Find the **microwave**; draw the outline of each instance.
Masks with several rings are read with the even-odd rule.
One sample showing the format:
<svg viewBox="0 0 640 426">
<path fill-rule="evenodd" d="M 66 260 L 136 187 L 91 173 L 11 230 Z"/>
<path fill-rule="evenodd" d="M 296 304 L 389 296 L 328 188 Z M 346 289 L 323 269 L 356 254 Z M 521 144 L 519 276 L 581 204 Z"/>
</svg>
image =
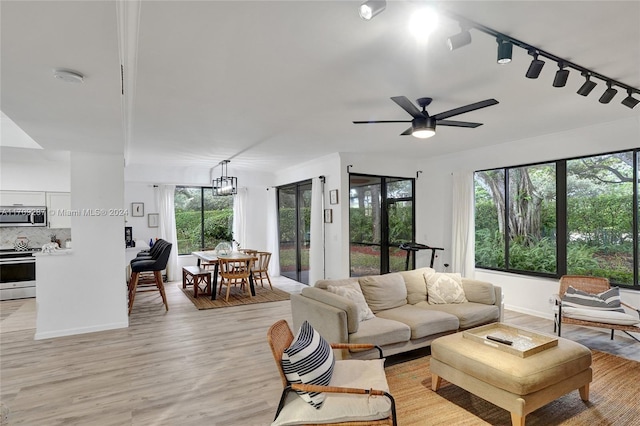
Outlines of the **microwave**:
<svg viewBox="0 0 640 426">
<path fill-rule="evenodd" d="M 0 227 L 30 226 L 33 227 L 43 227 L 47 226 L 47 208 L 44 206 L 0 206 Z"/>
</svg>

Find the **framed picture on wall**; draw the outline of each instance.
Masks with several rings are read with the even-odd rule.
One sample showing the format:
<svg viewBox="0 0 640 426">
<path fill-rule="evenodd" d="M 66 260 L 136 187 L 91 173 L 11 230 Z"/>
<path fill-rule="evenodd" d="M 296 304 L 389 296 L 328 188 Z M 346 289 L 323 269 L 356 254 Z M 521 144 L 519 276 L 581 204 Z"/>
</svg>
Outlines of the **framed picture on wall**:
<svg viewBox="0 0 640 426">
<path fill-rule="evenodd" d="M 338 190 L 336 189 L 329 191 L 329 198 L 330 204 L 335 205 L 333 204 L 338 204 Z"/>
<path fill-rule="evenodd" d="M 144 217 L 144 203 L 140 202 L 133 202 L 132 205 L 132 209 L 131 216 L 134 217 Z"/>
<path fill-rule="evenodd" d="M 332 209 L 325 209 L 324 212 L 324 222 L 327 223 L 332 223 Z"/>
<path fill-rule="evenodd" d="M 151 213 L 153 214 L 148 214 L 148 227 L 153 228 L 158 227 L 159 225 L 159 214 L 157 213 Z"/>
</svg>

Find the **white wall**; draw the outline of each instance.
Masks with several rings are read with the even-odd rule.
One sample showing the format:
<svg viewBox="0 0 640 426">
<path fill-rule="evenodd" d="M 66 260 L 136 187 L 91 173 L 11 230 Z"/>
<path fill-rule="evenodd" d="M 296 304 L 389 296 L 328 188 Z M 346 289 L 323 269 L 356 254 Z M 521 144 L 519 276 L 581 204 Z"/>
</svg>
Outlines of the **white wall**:
<svg viewBox="0 0 640 426">
<path fill-rule="evenodd" d="M 124 280 L 125 252 L 123 241 L 124 216 L 100 215 L 94 216 L 72 216 L 73 242 L 73 253 L 65 256 L 39 256 L 37 262 L 37 304 L 36 339 L 48 338 L 124 327 L 128 326 L 126 285 Z M 72 197 L 71 210 L 100 209 L 123 209 L 124 186 L 123 175 L 123 157 L 118 155 L 94 154 L 73 152 L 71 156 L 70 172 Z"/>
<path fill-rule="evenodd" d="M 420 169 L 424 171 L 418 182 L 418 192 L 416 201 L 418 238 L 423 238 L 430 245 L 440 245 L 445 248 L 441 261 L 450 263 L 452 218 L 452 173 L 460 171 L 473 171 L 497 167 L 525 164 L 634 148 L 638 147 L 640 139 L 640 116 L 629 119 L 537 137 L 431 159 L 425 159 L 420 165 Z M 502 285 L 507 306 L 511 309 L 541 316 L 549 316 L 548 296 L 558 291 L 558 280 L 539 279 L 511 274 L 498 273 L 476 270 L 476 277 Z M 638 306 L 640 302 L 639 292 L 622 291 L 622 300 Z"/>
<path fill-rule="evenodd" d="M 144 242 L 148 244 L 150 239 L 159 238 L 159 227 L 155 228 L 148 227 L 148 213 L 158 213 L 158 211 L 153 184 L 148 183 L 126 182 L 124 188 L 124 206 L 129 212 L 126 218 L 125 226 L 131 226 L 134 239 L 139 246 L 139 242 Z M 134 217 L 131 215 L 132 209 L 132 203 L 144 203 L 144 217 Z"/>
<path fill-rule="evenodd" d="M 70 151 L 64 151 L 32 149 L 6 147 L 0 147 L 0 157 L 1 161 L 0 174 L 0 189 L 5 190 L 30 191 L 70 192 Z"/>
</svg>

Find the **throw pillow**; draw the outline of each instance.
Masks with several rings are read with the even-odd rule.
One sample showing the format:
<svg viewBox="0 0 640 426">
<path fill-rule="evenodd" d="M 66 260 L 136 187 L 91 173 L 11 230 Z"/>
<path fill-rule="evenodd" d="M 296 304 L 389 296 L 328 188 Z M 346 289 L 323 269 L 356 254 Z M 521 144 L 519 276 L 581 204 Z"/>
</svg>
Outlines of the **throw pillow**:
<svg viewBox="0 0 640 426">
<path fill-rule="evenodd" d="M 454 304 L 467 302 L 462 284 L 462 276 L 458 273 L 435 273 L 425 272 L 425 278 L 427 282 L 428 304 Z"/>
<path fill-rule="evenodd" d="M 599 310 L 613 311 L 625 313 L 624 308 L 622 308 L 618 287 L 613 287 L 603 292 L 596 294 L 588 293 L 570 286 L 569 285 L 562 299 L 562 305 L 565 306 L 577 308 L 587 308 Z"/>
<path fill-rule="evenodd" d="M 369 320 L 375 317 L 369 306 L 368 306 L 360 287 L 358 283 L 354 282 L 346 285 L 336 286 L 331 285 L 327 287 L 328 291 L 346 298 L 352 301 L 356 305 L 358 313 L 358 322 Z"/>
<path fill-rule="evenodd" d="M 284 350 L 281 364 L 287 380 L 291 383 L 298 383 L 328 386 L 335 366 L 335 358 L 329 343 L 305 320 L 289 348 Z M 325 398 L 325 393 L 305 392 L 298 392 L 301 398 L 317 409 L 321 408 Z"/>
</svg>

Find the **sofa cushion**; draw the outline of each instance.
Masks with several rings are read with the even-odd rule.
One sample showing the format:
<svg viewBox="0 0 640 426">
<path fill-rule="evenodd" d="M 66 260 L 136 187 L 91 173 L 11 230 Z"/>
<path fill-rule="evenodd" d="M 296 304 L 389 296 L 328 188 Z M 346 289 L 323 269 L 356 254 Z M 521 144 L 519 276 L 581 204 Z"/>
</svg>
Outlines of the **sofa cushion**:
<svg viewBox="0 0 640 426">
<path fill-rule="evenodd" d="M 620 325 L 638 325 L 639 329 L 638 330 L 640 333 L 640 320 L 637 314 L 635 316 L 625 313 L 614 311 L 603 311 L 587 308 L 582 308 L 564 307 L 563 305 L 562 312 L 562 316 L 585 321 L 589 321 L 601 323 Z"/>
<path fill-rule="evenodd" d="M 335 360 L 332 348 L 329 343 L 305 320 L 290 346 L 284 350 L 281 363 L 283 371 L 289 383 L 297 383 L 329 386 L 334 368 Z M 325 393 L 296 391 L 302 398 L 316 409 L 320 409 L 325 399 Z"/>
<path fill-rule="evenodd" d="M 409 326 L 411 330 L 411 339 L 416 339 L 436 334 L 458 330 L 459 322 L 457 316 L 434 310 L 430 311 L 408 304 L 403 306 L 379 312 L 377 317 L 401 322 Z"/>
<path fill-rule="evenodd" d="M 462 278 L 462 284 L 465 296 L 468 301 L 490 305 L 494 305 L 496 301 L 494 285 L 488 282 L 464 278 Z"/>
<path fill-rule="evenodd" d="M 492 322 L 498 321 L 500 313 L 499 307 L 495 305 L 487 305 L 473 302 L 469 302 L 457 304 L 429 304 L 426 302 L 420 302 L 414 306 L 427 310 L 434 310 L 454 315 L 459 319 L 459 329 L 465 329 Z"/>
<path fill-rule="evenodd" d="M 361 322 L 357 332 L 349 334 L 349 343 L 367 343 L 382 346 L 397 343 L 409 341 L 411 337 L 411 330 L 409 326 L 400 322 L 382 318 L 376 317 L 370 320 Z"/>
<path fill-rule="evenodd" d="M 357 281 L 348 285 L 343 285 L 337 286 L 329 285 L 326 289 L 330 292 L 346 298 L 352 301 L 357 306 L 357 314 L 359 322 L 372 319 L 375 316 L 367 304 Z"/>
<path fill-rule="evenodd" d="M 398 272 L 403 277 L 407 291 L 407 302 L 410 304 L 415 304 L 419 302 L 427 300 L 427 289 L 425 275 L 424 277 L 425 272 L 435 272 L 435 270 L 431 268 L 418 268 L 420 269 Z"/>
<path fill-rule="evenodd" d="M 390 273 L 390 274 L 360 277 L 358 281 L 368 305 L 374 313 L 401 306 L 407 304 L 407 290 L 404 280 L 400 274 L 396 273 Z"/>
<path fill-rule="evenodd" d="M 329 285 L 335 286 L 350 285 L 354 283 L 358 283 L 358 277 L 354 277 L 352 278 L 339 279 L 319 280 L 315 282 L 314 287 L 326 290 Z"/>
<path fill-rule="evenodd" d="M 467 302 L 462 284 L 462 276 L 458 273 L 451 273 L 425 272 L 424 275 L 427 283 L 428 301 L 431 304 L 439 304 L 462 303 Z"/>
</svg>

